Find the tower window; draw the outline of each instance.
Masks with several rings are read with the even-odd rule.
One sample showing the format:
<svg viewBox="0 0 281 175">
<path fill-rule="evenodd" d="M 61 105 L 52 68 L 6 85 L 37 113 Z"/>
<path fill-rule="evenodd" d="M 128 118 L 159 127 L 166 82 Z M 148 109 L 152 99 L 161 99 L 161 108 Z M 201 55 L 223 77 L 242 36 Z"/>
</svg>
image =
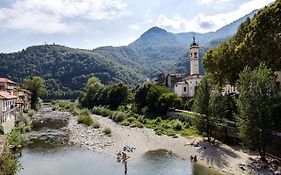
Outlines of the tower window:
<svg viewBox="0 0 281 175">
<path fill-rule="evenodd" d="M 191 52 L 190 54 L 191 58 L 193 54 Z"/>
<path fill-rule="evenodd" d="M 194 57 L 197 58 L 197 52 L 194 52 Z"/>
<path fill-rule="evenodd" d="M 186 92 L 186 87 L 184 87 L 184 92 Z"/>
</svg>

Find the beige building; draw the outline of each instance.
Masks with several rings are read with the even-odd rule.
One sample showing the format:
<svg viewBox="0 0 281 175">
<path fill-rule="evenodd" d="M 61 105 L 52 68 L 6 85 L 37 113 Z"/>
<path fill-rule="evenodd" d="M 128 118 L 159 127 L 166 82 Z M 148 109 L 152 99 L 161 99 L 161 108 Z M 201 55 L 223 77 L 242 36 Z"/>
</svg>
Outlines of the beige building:
<svg viewBox="0 0 281 175">
<path fill-rule="evenodd" d="M 193 38 L 193 42 L 190 46 L 190 75 L 189 75 L 185 77 L 180 81 L 176 82 L 174 86 L 174 92 L 180 97 L 192 97 L 195 95 L 196 89 L 202 78 L 200 75 L 199 68 L 199 46 L 196 42 L 194 36 Z"/>
<path fill-rule="evenodd" d="M 4 132 L 4 133 L 8 133 L 14 128 L 15 122 L 15 115 L 16 109 L 15 104 L 17 97 L 10 94 L 9 92 L 5 91 L 0 91 L 0 124 L 2 125 Z"/>
<path fill-rule="evenodd" d="M 14 90 L 16 83 L 11 80 L 10 80 L 6 78 L 1 78 L 0 76 L 0 91 L 6 91 L 10 93 L 12 96 L 14 92 Z"/>
</svg>

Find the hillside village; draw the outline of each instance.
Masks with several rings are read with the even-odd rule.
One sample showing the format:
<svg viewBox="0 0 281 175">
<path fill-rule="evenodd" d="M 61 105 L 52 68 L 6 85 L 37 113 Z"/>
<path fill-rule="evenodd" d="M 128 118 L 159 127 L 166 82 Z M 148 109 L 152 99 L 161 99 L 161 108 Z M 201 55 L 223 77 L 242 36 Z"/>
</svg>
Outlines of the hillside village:
<svg viewBox="0 0 281 175">
<path fill-rule="evenodd" d="M 22 119 L 22 113 L 29 110 L 31 106 L 31 92 L 25 89 L 20 88 L 15 82 L 6 78 L 0 78 L 0 123 L 2 131 L 5 134 L 11 132 L 15 125 L 18 125 Z"/>
</svg>

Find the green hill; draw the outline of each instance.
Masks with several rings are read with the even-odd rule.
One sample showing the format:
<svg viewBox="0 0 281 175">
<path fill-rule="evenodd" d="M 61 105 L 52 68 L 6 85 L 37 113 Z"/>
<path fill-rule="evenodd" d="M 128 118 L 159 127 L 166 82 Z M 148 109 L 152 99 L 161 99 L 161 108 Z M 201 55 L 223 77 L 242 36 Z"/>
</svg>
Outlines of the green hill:
<svg viewBox="0 0 281 175">
<path fill-rule="evenodd" d="M 16 53 L 6 54 L 0 54 L 0 76 L 7 77 L 17 82 L 22 82 L 24 78 L 28 78 L 34 76 L 41 76 L 46 80 L 46 84 L 49 91 L 46 98 L 59 97 L 57 98 L 69 97 L 67 98 L 77 97 L 79 91 L 85 84 L 88 78 L 92 76 L 98 77 L 103 83 L 122 82 L 132 85 L 135 85 L 144 80 L 144 76 L 137 73 L 131 68 L 125 66 L 115 62 L 97 53 L 88 50 L 74 49 L 62 46 L 54 45 L 43 45 L 39 46 L 33 46 Z"/>
</svg>

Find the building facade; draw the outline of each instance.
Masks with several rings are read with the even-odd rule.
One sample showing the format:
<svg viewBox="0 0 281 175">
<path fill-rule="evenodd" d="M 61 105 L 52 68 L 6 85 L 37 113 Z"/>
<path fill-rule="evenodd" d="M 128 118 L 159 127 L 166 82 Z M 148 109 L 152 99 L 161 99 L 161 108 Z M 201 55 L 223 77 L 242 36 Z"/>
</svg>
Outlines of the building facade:
<svg viewBox="0 0 281 175">
<path fill-rule="evenodd" d="M 16 109 L 15 105 L 17 97 L 12 95 L 10 95 L 10 93 L 6 91 L 0 91 L 0 124 L 2 125 L 3 129 L 3 130 L 5 134 L 10 132 L 14 127 L 15 123 L 15 119 L 16 113 L 15 115 Z"/>
</svg>

